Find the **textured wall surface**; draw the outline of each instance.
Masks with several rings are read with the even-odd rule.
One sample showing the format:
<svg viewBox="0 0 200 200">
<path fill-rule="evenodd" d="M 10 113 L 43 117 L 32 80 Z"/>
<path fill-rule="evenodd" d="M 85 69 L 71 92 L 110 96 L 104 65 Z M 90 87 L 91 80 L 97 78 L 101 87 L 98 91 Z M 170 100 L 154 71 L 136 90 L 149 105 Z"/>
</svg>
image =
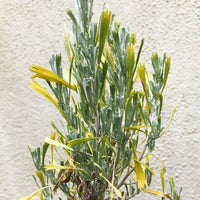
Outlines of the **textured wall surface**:
<svg viewBox="0 0 200 200">
<path fill-rule="evenodd" d="M 64 55 L 64 49 L 62 39 L 62 27 L 64 23 L 70 28 L 70 22 L 64 10 L 69 7 L 74 10 L 74 1 L 70 0 L 1 0 L 0 21 L 0 140 L 0 200 L 16 200 L 25 195 L 32 193 L 36 188 L 31 176 L 35 170 L 26 144 L 36 147 L 52 130 L 50 124 L 51 120 L 57 122 L 60 116 L 55 107 L 29 88 L 30 74 L 28 69 L 31 64 L 36 63 L 49 68 L 48 62 L 51 55 L 60 52 Z M 156 154 L 167 166 L 166 179 L 173 175 L 177 185 L 183 187 L 182 200 L 200 200 L 200 172 L 199 168 L 200 160 L 199 156 L 200 150 L 200 112 L 199 108 L 200 102 L 200 82 L 199 78 L 200 70 L 200 0 L 194 0 L 105 0 L 110 9 L 120 17 L 123 25 L 129 24 L 131 31 L 136 33 L 139 40 L 144 36 L 145 42 L 141 60 L 146 62 L 150 66 L 150 59 L 152 52 L 156 51 L 161 55 L 166 51 L 172 58 L 172 65 L 164 96 L 164 109 L 163 114 L 166 124 L 174 105 L 178 105 L 177 111 L 168 132 L 157 143 Z M 156 182 L 150 188 L 161 190 L 159 175 L 162 165 L 155 160 L 154 170 L 158 173 L 154 178 Z M 99 0 L 94 0 L 94 16 L 97 20 L 103 7 L 103 2 Z M 145 194 L 135 199 L 152 200 L 161 198 Z M 68 66 L 66 58 L 62 61 Z"/>
</svg>

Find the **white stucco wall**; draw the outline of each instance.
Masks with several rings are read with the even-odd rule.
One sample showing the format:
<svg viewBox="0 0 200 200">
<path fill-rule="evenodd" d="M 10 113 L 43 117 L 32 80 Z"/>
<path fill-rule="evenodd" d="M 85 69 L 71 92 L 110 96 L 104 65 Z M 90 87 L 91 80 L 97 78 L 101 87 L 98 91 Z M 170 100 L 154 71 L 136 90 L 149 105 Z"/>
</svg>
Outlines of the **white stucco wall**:
<svg viewBox="0 0 200 200">
<path fill-rule="evenodd" d="M 36 188 L 31 176 L 35 170 L 26 144 L 36 147 L 52 130 L 50 124 L 51 120 L 57 121 L 60 117 L 56 109 L 45 99 L 29 88 L 30 74 L 28 69 L 31 64 L 36 63 L 49 68 L 48 60 L 52 54 L 61 52 L 65 63 L 64 50 L 62 39 L 62 26 L 64 22 L 70 27 L 70 22 L 65 12 L 66 7 L 74 9 L 74 0 L 1 0 L 0 15 L 0 200 L 16 200 L 25 195 L 32 193 Z M 137 33 L 138 39 L 145 38 L 145 43 L 141 59 L 149 64 L 151 53 L 155 51 L 161 55 L 166 51 L 172 58 L 171 69 L 164 97 L 164 113 L 165 123 L 169 117 L 174 104 L 179 106 L 169 130 L 158 143 L 156 154 L 167 165 L 167 172 L 166 177 L 174 176 L 176 184 L 183 187 L 182 200 L 200 200 L 200 155 L 200 112 L 199 108 L 200 102 L 200 82 L 199 78 L 200 70 L 200 0 L 107 0 L 107 4 L 111 10 L 121 18 L 123 25 L 129 24 L 131 31 Z M 98 19 L 104 1 L 94 0 L 95 19 Z M 158 162 L 155 167 L 158 188 L 153 184 L 151 189 L 160 189 L 159 173 L 162 166 Z M 146 194 L 135 199 L 149 200 L 160 199 L 154 196 Z"/>
</svg>

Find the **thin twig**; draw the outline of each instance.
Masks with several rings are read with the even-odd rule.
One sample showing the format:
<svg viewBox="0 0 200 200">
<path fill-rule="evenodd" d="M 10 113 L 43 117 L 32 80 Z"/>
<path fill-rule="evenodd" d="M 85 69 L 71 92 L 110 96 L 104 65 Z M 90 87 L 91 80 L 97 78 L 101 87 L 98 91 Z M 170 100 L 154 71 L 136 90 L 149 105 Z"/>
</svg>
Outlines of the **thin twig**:
<svg viewBox="0 0 200 200">
<path fill-rule="evenodd" d="M 146 149 L 147 148 L 149 143 L 150 143 L 151 139 L 150 141 L 149 136 L 147 136 L 147 140 L 145 141 L 147 141 L 143 149 L 142 153 L 139 158 L 139 161 L 141 161 L 144 156 Z"/>
</svg>

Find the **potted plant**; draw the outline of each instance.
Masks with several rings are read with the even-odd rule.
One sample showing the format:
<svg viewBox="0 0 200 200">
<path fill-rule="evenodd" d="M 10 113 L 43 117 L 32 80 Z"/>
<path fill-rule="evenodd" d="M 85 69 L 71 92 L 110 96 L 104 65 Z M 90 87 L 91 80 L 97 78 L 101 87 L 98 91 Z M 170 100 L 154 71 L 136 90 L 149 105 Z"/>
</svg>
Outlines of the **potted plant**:
<svg viewBox="0 0 200 200">
<path fill-rule="evenodd" d="M 61 190 L 69 200 L 81 199 L 86 200 L 125 199 L 135 199 L 137 194 L 143 191 L 159 196 L 163 199 L 180 200 L 180 193 L 175 187 L 173 177 L 169 180 L 171 192 L 165 193 L 165 184 L 164 175 L 166 171 L 164 164 L 160 174 L 162 186 L 162 192 L 151 190 L 150 186 L 154 172 L 151 166 L 151 160 L 156 142 L 166 131 L 173 117 L 176 107 L 173 110 L 169 123 L 165 128 L 162 124 L 162 116 L 163 94 L 170 68 L 170 58 L 165 54 L 161 59 L 157 53 L 153 53 L 151 58 L 153 69 L 153 75 L 148 73 L 144 64 L 139 62 L 144 40 L 141 40 L 139 49 L 135 51 L 136 35 L 130 32 L 128 27 L 121 27 L 119 19 L 106 8 L 102 12 L 99 22 L 92 21 L 93 0 L 76 0 L 78 19 L 69 8 L 66 12 L 72 21 L 72 28 L 71 33 L 64 28 L 63 36 L 66 53 L 70 64 L 68 73 L 62 68 L 61 55 L 53 55 L 49 62 L 52 72 L 38 65 L 32 65 L 30 71 L 34 73 L 32 77 L 31 87 L 50 101 L 56 106 L 64 119 L 63 130 L 52 122 L 54 130 L 41 146 L 33 150 L 29 147 L 37 173 L 33 177 L 39 189 L 29 196 L 21 199 L 30 199 L 38 194 L 40 199 L 52 199 L 57 190 Z M 46 90 L 36 82 L 35 78 L 44 79 L 52 92 Z M 45 160 L 47 151 L 51 152 L 51 160 Z M 134 84 L 141 81 L 141 87 Z M 56 153 L 58 158 L 54 159 Z"/>
</svg>

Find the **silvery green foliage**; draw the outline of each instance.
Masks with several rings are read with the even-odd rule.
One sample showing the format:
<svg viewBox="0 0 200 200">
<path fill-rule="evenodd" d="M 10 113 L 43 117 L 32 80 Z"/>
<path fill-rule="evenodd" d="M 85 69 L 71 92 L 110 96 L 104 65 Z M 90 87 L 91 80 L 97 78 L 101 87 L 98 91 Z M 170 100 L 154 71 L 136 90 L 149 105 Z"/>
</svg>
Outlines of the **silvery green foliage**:
<svg viewBox="0 0 200 200">
<path fill-rule="evenodd" d="M 54 141 L 56 136 L 59 143 L 70 147 L 73 151 L 68 151 L 63 147 L 64 152 L 67 153 L 68 157 L 55 162 L 61 166 L 71 168 L 69 169 L 61 169 L 57 173 L 55 169 L 46 170 L 45 167 L 49 162 L 45 160 L 46 152 L 51 146 L 51 151 L 56 153 L 55 149 L 56 145 L 46 141 L 42 146 L 30 151 L 37 171 L 36 176 L 34 179 L 39 187 L 44 187 L 53 183 L 54 187 L 44 188 L 40 194 L 40 199 L 53 199 L 54 191 L 61 190 L 67 197 L 67 199 L 101 200 L 106 199 L 133 199 L 143 189 L 144 190 L 151 184 L 152 176 L 152 170 L 147 167 L 151 165 L 151 160 L 144 160 L 149 153 L 153 151 L 157 140 L 166 130 L 162 124 L 162 118 L 161 114 L 163 101 L 162 93 L 165 87 L 170 67 L 170 58 L 165 55 L 160 59 L 157 53 L 153 53 L 151 58 L 154 71 L 152 77 L 147 73 L 144 64 L 140 64 L 139 60 L 144 42 L 144 39 L 141 40 L 140 46 L 136 54 L 134 46 L 136 41 L 135 34 L 130 33 L 128 26 L 125 28 L 121 26 L 119 20 L 107 10 L 103 11 L 99 23 L 92 20 L 92 14 L 93 0 L 76 0 L 76 4 L 78 13 L 78 19 L 69 8 L 66 12 L 72 21 L 72 28 L 70 32 L 65 28 L 63 33 L 66 53 L 70 63 L 68 81 L 70 85 L 74 81 L 78 87 L 77 92 L 68 87 L 57 82 L 53 83 L 47 79 L 47 83 L 58 102 L 58 106 L 66 121 L 63 125 L 65 130 L 59 130 L 53 122 L 52 124 L 55 130 L 55 134 L 50 138 Z M 51 58 L 49 62 L 53 72 L 63 79 L 65 78 L 64 72 L 61 61 L 61 55 L 56 55 Z M 172 180 L 170 183 L 172 197 L 166 195 L 166 198 L 176 199 L 180 199 Z M 142 90 L 138 90 L 134 84 L 139 78 L 141 82 Z M 138 160 L 145 164 L 144 170 Z M 145 177 L 146 180 L 140 180 L 140 175 Z M 135 168 L 139 166 L 140 171 Z M 78 93 L 78 98 L 74 98 Z M 142 188 L 138 186 L 143 184 Z"/>
</svg>

